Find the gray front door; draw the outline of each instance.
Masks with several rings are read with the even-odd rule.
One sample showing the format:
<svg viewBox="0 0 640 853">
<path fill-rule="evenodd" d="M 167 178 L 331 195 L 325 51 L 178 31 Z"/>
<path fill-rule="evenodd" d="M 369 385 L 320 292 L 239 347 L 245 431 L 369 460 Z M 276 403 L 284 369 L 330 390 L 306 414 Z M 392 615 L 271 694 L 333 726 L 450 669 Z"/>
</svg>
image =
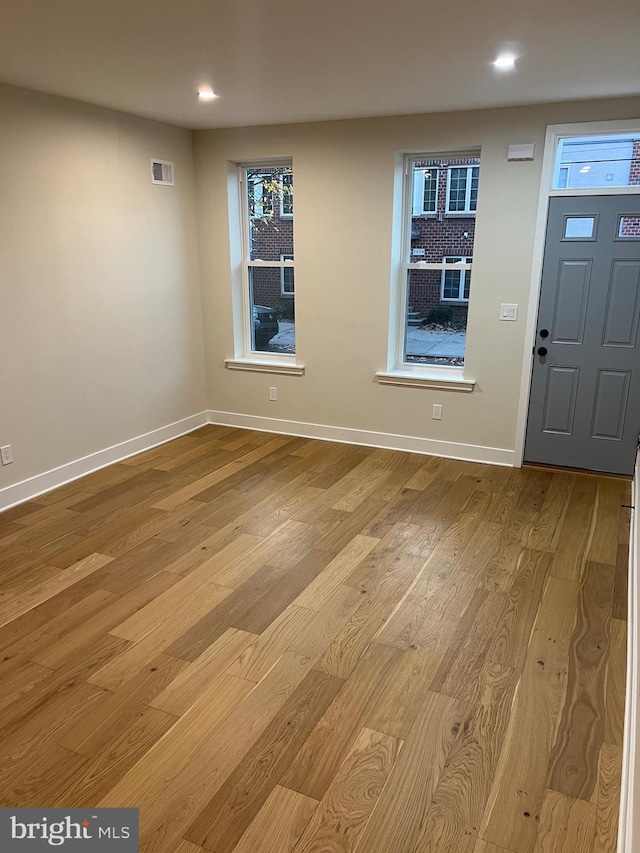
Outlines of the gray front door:
<svg viewBox="0 0 640 853">
<path fill-rule="evenodd" d="M 528 461 L 622 474 L 633 474 L 640 424 L 640 351 L 638 337 L 640 306 L 640 195 L 554 197 L 550 200 L 524 458 Z"/>
</svg>

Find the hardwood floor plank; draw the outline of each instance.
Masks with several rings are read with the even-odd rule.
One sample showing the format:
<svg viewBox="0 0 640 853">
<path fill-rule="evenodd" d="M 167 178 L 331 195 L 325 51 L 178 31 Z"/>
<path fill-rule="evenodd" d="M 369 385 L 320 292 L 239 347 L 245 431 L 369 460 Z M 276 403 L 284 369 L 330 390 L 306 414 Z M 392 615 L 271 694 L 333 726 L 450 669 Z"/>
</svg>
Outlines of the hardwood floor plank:
<svg viewBox="0 0 640 853">
<path fill-rule="evenodd" d="M 437 671 L 456 633 L 460 620 L 447 614 L 431 610 L 411 645 L 406 649 L 395 670 L 393 678 L 382 688 L 375 704 L 364 720 L 364 726 L 403 740 L 406 738 Z"/>
<path fill-rule="evenodd" d="M 614 587 L 613 618 L 626 621 L 628 618 L 628 588 L 629 550 L 628 543 L 618 545 L 617 554 L 615 580 Z"/>
<path fill-rule="evenodd" d="M 128 771 L 114 781 L 104 792 L 100 803 L 110 804 L 115 807 L 126 802 L 139 802 L 138 808 L 144 809 L 147 804 L 152 803 L 205 745 L 222 722 L 233 712 L 256 686 L 252 683 L 224 674 L 211 685 L 211 693 L 205 692 L 195 704 L 175 723 L 166 736 L 159 740 L 134 763 Z"/>
<path fill-rule="evenodd" d="M 617 557 L 618 532 L 620 507 L 623 502 L 623 496 L 626 486 L 622 481 L 610 478 L 602 478 L 598 480 L 596 502 L 592 524 L 591 536 L 586 556 L 588 561 L 615 566 Z"/>
<path fill-rule="evenodd" d="M 197 658 L 190 664 L 186 665 L 183 669 L 167 686 L 164 690 L 150 700 L 149 705 L 179 717 L 188 710 L 212 684 L 249 645 L 256 639 L 255 635 L 233 629 L 229 629 L 216 640 Z"/>
<path fill-rule="evenodd" d="M 97 590 L 75 605 L 83 617 L 81 624 L 75 626 L 68 613 L 64 619 L 66 630 L 58 637 L 50 637 L 45 647 L 30 656 L 33 660 L 53 669 L 58 668 L 71 659 L 76 652 L 92 641 L 110 632 L 113 627 L 174 585 L 177 578 L 167 573 L 160 573 L 137 587 L 131 592 L 114 600 L 100 601 L 100 612 L 93 614 L 88 606 L 89 599 L 104 595 L 103 590 Z"/>
<path fill-rule="evenodd" d="M 311 819 L 296 848 L 296 853 L 335 853 L 340 850 L 349 853 L 354 850 L 382 791 L 402 745 L 401 740 L 364 728 L 360 733 Z"/>
<path fill-rule="evenodd" d="M 464 716 L 464 705 L 457 700 L 430 692 L 423 703 L 409 735 L 395 762 L 386 784 L 356 848 L 357 853 L 413 853 L 419 836 L 423 820 Z"/>
<path fill-rule="evenodd" d="M 28 590 L 14 596 L 8 595 L 0 605 L 0 626 L 4 625 L 41 603 L 54 596 L 61 591 L 73 585 L 83 578 L 110 562 L 114 558 L 96 553 L 87 557 L 68 569 L 56 571 L 50 578 L 33 586 Z"/>
<path fill-rule="evenodd" d="M 100 800 L 125 774 L 134 765 L 170 730 L 177 718 L 154 708 L 145 708 L 133 722 L 124 729 L 114 733 L 114 737 L 93 759 L 80 762 L 81 772 L 76 772 L 65 786 L 60 779 L 55 801 L 51 802 L 51 806 L 71 808 L 90 807 Z M 81 754 L 77 753 L 78 758 L 85 758 Z"/>
<path fill-rule="evenodd" d="M 549 554 L 539 551 L 534 551 L 527 549 L 521 555 L 514 573 L 511 585 L 507 595 L 507 604 L 487 655 L 488 660 L 521 670 L 526 656 L 528 643 L 532 628 L 539 606 L 551 561 Z"/>
<path fill-rule="evenodd" d="M 294 603 L 302 607 L 306 607 L 317 611 L 321 610 L 323 606 L 334 591 L 345 582 L 353 573 L 356 566 L 379 545 L 380 540 L 374 537 L 356 535 L 324 568 L 318 576 L 312 579 L 297 597 Z"/>
<path fill-rule="evenodd" d="M 591 526 L 594 513 L 597 490 L 597 482 L 594 478 L 583 476 L 577 476 L 567 509 L 562 527 L 557 549 L 552 563 L 551 574 L 556 577 L 579 582 L 586 559 L 586 551 L 589 544 Z"/>
<path fill-rule="evenodd" d="M 566 693 L 558 732 L 550 761 L 549 787 L 571 797 L 589 800 L 593 793 L 597 779 L 598 758 L 604 735 L 605 707 L 605 677 L 609 644 L 614 575 L 612 567 L 587 562 L 584 581 L 581 585 L 575 626 L 570 645 Z"/>
<path fill-rule="evenodd" d="M 217 606 L 232 591 L 219 587 L 213 583 L 197 590 L 184 600 L 175 603 L 174 610 L 161 623 L 156 625 L 138 642 L 129 642 L 128 648 L 91 676 L 91 682 L 115 692 L 132 674 L 138 672 L 157 655 L 162 652 L 195 623 L 206 613 Z"/>
<path fill-rule="evenodd" d="M 315 611 L 291 605 L 259 636 L 252 639 L 227 668 L 228 673 L 255 683 L 263 679 L 288 648 L 292 647 L 297 639 L 316 617 Z"/>
<path fill-rule="evenodd" d="M 596 816 L 596 808 L 594 804 L 570 797 L 552 790 L 547 790 L 544 795 L 534 853 L 592 853 Z"/>
<path fill-rule="evenodd" d="M 505 738 L 479 835 L 485 840 L 519 853 L 527 853 L 533 849 L 547 780 L 548 766 L 565 686 L 569 646 L 573 630 L 579 589 L 577 583 L 549 576 L 533 629 L 522 673 L 514 701 Z"/>
<path fill-rule="evenodd" d="M 391 647 L 374 644 L 345 683 L 343 688 L 309 736 L 281 780 L 281 784 L 317 800 L 322 799 L 377 700 L 380 691 L 392 677 L 403 653 Z"/>
<path fill-rule="evenodd" d="M 483 667 L 479 691 L 479 702 L 466 714 L 434 792 L 432 800 L 424 818 L 415 848 L 416 853 L 438 853 L 442 851 L 464 851 L 469 849 L 478 832 L 506 732 L 518 677 L 513 669 L 499 664 L 489 663 Z"/>
<path fill-rule="evenodd" d="M 186 665 L 183 661 L 176 660 L 165 655 L 158 655 L 143 672 L 137 674 L 126 682 L 116 691 L 102 697 L 90 715 L 74 726 L 73 730 L 59 740 L 60 745 L 91 758 L 102 750 L 144 710 L 157 694 L 161 693 L 166 686 L 183 671 Z"/>
<path fill-rule="evenodd" d="M 598 776 L 598 782 L 593 800 L 596 806 L 596 819 L 595 836 L 593 849 L 595 853 L 615 853 L 617 848 L 619 810 L 621 787 L 622 765 L 622 747 L 604 743 L 601 749 Z"/>
<path fill-rule="evenodd" d="M 258 813 L 321 716 L 343 686 L 342 680 L 312 670 L 300 684 L 216 794 L 200 812 L 183 837 L 215 853 L 230 853 Z"/>
<path fill-rule="evenodd" d="M 627 621 L 612 619 L 605 688 L 605 707 L 604 730 L 603 735 L 605 743 L 622 747 L 623 743 L 623 734 L 626 688 L 627 652 Z"/>
<path fill-rule="evenodd" d="M 317 801 L 282 786 L 276 786 L 259 812 L 233 850 L 233 853 L 291 853 L 296 845 L 318 805 Z"/>
</svg>

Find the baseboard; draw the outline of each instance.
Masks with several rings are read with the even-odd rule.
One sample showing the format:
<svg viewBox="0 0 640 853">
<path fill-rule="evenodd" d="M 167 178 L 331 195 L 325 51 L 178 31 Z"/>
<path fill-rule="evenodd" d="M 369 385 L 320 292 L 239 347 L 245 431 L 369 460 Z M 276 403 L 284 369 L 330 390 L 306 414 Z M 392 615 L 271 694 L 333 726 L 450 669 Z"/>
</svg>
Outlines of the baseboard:
<svg viewBox="0 0 640 853">
<path fill-rule="evenodd" d="M 194 415 L 118 444 L 104 449 L 56 468 L 9 486 L 0 489 L 0 512 L 18 504 L 25 502 L 95 471 L 188 433 L 209 422 L 207 412 L 201 412 Z"/>
<path fill-rule="evenodd" d="M 627 663 L 627 673 L 624 730 L 621 795 L 617 853 L 636 853 L 640 848 L 640 757 L 638 753 L 638 745 L 640 741 L 640 706 L 639 702 L 640 680 L 640 627 L 639 623 L 640 605 L 640 590 L 638 580 L 638 561 L 640 538 L 640 523 L 638 511 L 634 509 L 632 515 L 629 555 Z M 632 494 L 632 506 L 636 507 L 640 491 L 640 461 L 637 461 Z"/>
<path fill-rule="evenodd" d="M 417 437 L 326 425 L 269 418 L 243 414 L 210 410 L 208 413 L 209 423 L 267 432 L 366 446 L 440 456 L 448 458 L 507 466 L 514 465 L 514 450 L 464 444 Z"/>
</svg>

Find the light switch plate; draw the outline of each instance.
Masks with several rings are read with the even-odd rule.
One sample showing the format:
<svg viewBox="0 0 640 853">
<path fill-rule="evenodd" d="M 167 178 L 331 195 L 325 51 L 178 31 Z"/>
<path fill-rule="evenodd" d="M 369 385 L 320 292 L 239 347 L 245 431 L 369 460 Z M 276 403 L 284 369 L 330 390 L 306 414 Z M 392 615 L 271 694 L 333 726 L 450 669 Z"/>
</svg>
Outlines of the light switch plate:
<svg viewBox="0 0 640 853">
<path fill-rule="evenodd" d="M 518 313 L 518 304 L 502 303 L 500 307 L 500 320 L 505 321 L 517 321 Z"/>
</svg>

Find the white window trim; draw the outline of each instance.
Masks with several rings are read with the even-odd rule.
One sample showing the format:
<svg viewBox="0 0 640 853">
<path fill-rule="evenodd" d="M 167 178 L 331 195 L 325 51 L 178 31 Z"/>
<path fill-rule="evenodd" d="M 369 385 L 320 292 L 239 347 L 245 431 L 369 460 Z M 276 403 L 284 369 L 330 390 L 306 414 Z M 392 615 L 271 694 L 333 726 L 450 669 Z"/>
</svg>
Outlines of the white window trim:
<svg viewBox="0 0 640 853">
<path fill-rule="evenodd" d="M 280 268 L 293 265 L 292 261 L 276 261 L 250 260 L 250 217 L 247 210 L 246 170 L 261 166 L 291 166 L 291 160 L 261 160 L 257 162 L 245 162 L 230 166 L 229 180 L 230 204 L 229 203 L 232 254 L 231 259 L 233 292 L 234 320 L 234 357 L 224 359 L 225 366 L 229 369 L 260 372 L 281 373 L 293 375 L 303 375 L 306 367 L 297 360 L 297 356 L 257 351 L 252 349 L 252 309 L 249 291 L 249 268 L 257 267 Z"/>
<path fill-rule="evenodd" d="M 466 276 L 467 271 L 471 271 L 471 264 L 472 258 L 461 256 L 461 261 L 457 262 L 451 262 L 451 258 L 456 256 L 445 256 L 442 263 L 447 265 L 442 269 L 440 297 L 442 302 L 462 303 L 467 304 L 470 299 L 463 296 Z M 458 298 L 444 297 L 445 281 L 445 273 L 452 270 L 460 272 L 460 280 L 458 290 Z"/>
<path fill-rule="evenodd" d="M 470 209 L 472 182 L 472 169 L 479 169 L 479 165 L 469 165 L 462 164 L 458 165 L 451 165 L 447 167 L 447 176 L 446 205 L 445 211 L 448 216 L 476 217 L 476 211 Z M 465 210 L 450 210 L 450 193 L 451 175 L 452 169 L 467 169 L 467 179 L 465 191 Z"/>
<path fill-rule="evenodd" d="M 426 262 L 409 262 L 411 242 L 413 175 L 413 163 L 417 160 L 445 157 L 479 157 L 479 151 L 449 153 L 434 153 L 416 152 L 396 155 L 396 181 L 394 193 L 394 226 L 392 234 L 392 270 L 390 296 L 389 331 L 387 357 L 387 368 L 376 372 L 374 378 L 379 384 L 461 391 L 474 391 L 476 379 L 470 377 L 466 352 L 464 367 L 432 365 L 404 362 L 404 354 L 408 276 L 410 270 L 444 269 L 445 264 Z M 458 263 L 455 268 L 471 270 L 471 264 Z"/>
<path fill-rule="evenodd" d="M 435 170 L 435 176 L 436 190 L 434 210 L 425 210 L 424 205 L 424 198 L 425 184 L 424 169 L 422 168 L 415 170 L 412 165 L 412 201 L 411 208 L 413 217 L 422 216 L 433 216 L 437 214 L 438 207 L 439 185 L 439 167 L 433 167 Z M 416 196 L 420 199 L 420 210 L 416 209 L 413 204 Z"/>
</svg>

